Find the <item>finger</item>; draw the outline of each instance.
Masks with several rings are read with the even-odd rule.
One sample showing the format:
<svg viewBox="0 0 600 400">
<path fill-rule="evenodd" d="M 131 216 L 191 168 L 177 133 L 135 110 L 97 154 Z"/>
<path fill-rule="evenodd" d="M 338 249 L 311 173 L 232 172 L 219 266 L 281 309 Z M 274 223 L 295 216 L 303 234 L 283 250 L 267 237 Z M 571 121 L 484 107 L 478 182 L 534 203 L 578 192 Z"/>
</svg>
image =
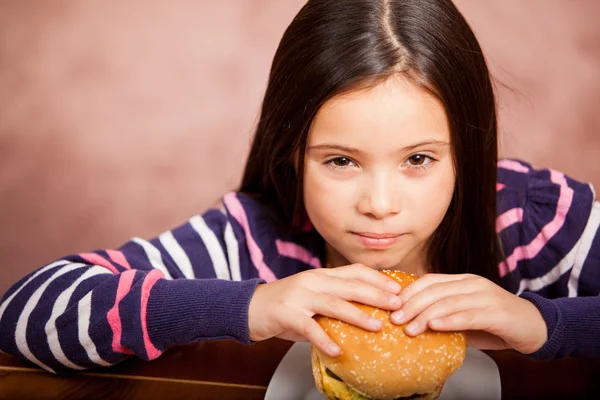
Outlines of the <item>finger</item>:
<svg viewBox="0 0 600 400">
<path fill-rule="evenodd" d="M 494 313 L 491 313 L 484 309 L 467 309 L 469 310 L 460 311 L 454 314 L 430 320 L 428 325 L 434 330 L 439 331 L 457 331 L 476 330 L 485 331 L 494 334 Z"/>
<path fill-rule="evenodd" d="M 396 294 L 400 292 L 402 288 L 395 280 L 384 274 L 374 269 L 361 264 L 354 264 L 349 266 L 327 270 L 331 276 L 336 276 L 341 278 L 356 279 L 383 290 Z"/>
<path fill-rule="evenodd" d="M 383 328 L 383 321 L 380 320 L 369 315 L 350 303 L 338 297 L 327 294 L 317 294 L 313 300 L 313 309 L 315 313 L 332 318 L 334 318 L 370 331 L 378 331 Z"/>
<path fill-rule="evenodd" d="M 415 294 L 403 303 L 402 309 L 392 314 L 391 317 L 393 323 L 400 324 L 406 323 L 424 312 L 424 310 L 446 298 L 455 296 L 461 294 L 471 294 L 480 290 L 479 281 L 472 279 L 460 279 L 462 280 L 443 281 L 431 284 Z M 400 296 L 402 299 L 406 296 Z M 445 300 L 444 304 L 448 303 Z"/>
<path fill-rule="evenodd" d="M 306 342 L 307 340 L 306 338 L 295 332 L 290 330 L 289 330 L 277 335 L 276 336 L 276 337 L 282 339 L 297 342 Z"/>
<path fill-rule="evenodd" d="M 430 321 L 435 320 L 464 311 L 471 310 L 482 310 L 488 308 L 489 302 L 489 297 L 484 293 L 472 293 L 470 294 L 462 294 L 446 297 L 436 302 L 419 314 L 406 326 L 405 330 L 407 334 L 414 336 L 418 335 L 424 332 L 429 326 Z"/>
<path fill-rule="evenodd" d="M 322 282 L 322 287 L 316 290 L 322 293 L 333 295 L 347 301 L 354 301 L 360 303 L 387 310 L 398 310 L 401 305 L 399 297 L 389 292 L 373 286 L 357 279 L 347 279 L 334 276 L 330 276 Z"/>
<path fill-rule="evenodd" d="M 336 357 L 341 354 L 341 349 L 325 332 L 319 324 L 312 318 L 302 315 L 298 315 L 293 321 L 289 328 L 297 333 L 300 336 L 307 339 L 311 344 L 319 349 L 326 354 L 332 357 Z"/>
<path fill-rule="evenodd" d="M 400 295 L 401 300 L 404 304 L 411 298 L 418 293 L 430 286 L 438 283 L 445 282 L 458 281 L 466 279 L 468 275 L 462 274 L 458 275 L 444 274 L 427 274 L 417 280 L 406 287 L 405 287 Z"/>
</svg>

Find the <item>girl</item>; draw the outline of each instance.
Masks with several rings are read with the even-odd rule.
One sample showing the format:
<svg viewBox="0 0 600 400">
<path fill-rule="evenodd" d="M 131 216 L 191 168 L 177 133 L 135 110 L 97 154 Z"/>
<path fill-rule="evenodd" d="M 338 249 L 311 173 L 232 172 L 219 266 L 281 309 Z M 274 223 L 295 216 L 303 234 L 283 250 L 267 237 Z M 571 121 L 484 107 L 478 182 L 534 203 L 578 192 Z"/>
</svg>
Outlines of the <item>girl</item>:
<svg viewBox="0 0 600 400">
<path fill-rule="evenodd" d="M 117 250 L 104 250 L 67 256 L 45 266 L 19 281 L 6 293 L 0 306 L 0 349 L 28 359 L 49 371 L 75 370 L 112 365 L 132 356 L 153 360 L 169 347 L 195 341 L 232 338 L 246 344 L 276 336 L 293 340 L 306 340 L 334 356 L 341 351 L 311 317 L 321 313 L 376 332 L 382 325 L 350 304 L 351 300 L 394 311 L 393 322 L 406 325 L 407 334 L 416 335 L 425 330 L 468 330 L 470 344 L 482 348 L 511 348 L 542 360 L 572 355 L 600 358 L 600 299 L 599 247 L 597 234 L 600 212 L 592 188 L 550 170 L 539 171 L 524 163 L 508 160 L 497 162 L 497 127 L 493 89 L 482 52 L 469 26 L 450 0 L 309 0 L 286 30 L 274 59 L 257 130 L 239 191 L 223 195 L 223 206 L 193 217 L 188 222 L 149 241 L 134 237 Z M 377 269 L 398 269 L 424 276 L 403 292 Z"/>
</svg>

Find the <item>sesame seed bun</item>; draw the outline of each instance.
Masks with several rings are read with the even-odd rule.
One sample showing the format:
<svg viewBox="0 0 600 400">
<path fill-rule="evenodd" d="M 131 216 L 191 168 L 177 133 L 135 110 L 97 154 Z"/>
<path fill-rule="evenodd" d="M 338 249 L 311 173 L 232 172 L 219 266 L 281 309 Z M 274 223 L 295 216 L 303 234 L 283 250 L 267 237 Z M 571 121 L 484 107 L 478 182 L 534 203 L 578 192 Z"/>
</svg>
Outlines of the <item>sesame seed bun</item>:
<svg viewBox="0 0 600 400">
<path fill-rule="evenodd" d="M 390 312 L 362 304 L 352 303 L 368 314 L 383 321 L 385 326 L 378 332 L 371 332 L 335 319 L 319 316 L 314 317 L 325 331 L 343 349 L 340 356 L 333 358 L 315 348 L 312 353 L 313 374 L 317 388 L 330 399 L 364 399 L 391 400 L 406 397 L 413 399 L 434 399 L 438 397 L 446 380 L 463 364 L 466 352 L 466 338 L 462 332 L 434 332 L 429 330 L 416 337 L 407 336 L 404 332 L 405 325 L 393 325 L 390 320 Z M 381 271 L 397 281 L 404 288 L 419 278 L 399 271 Z M 350 391 L 345 393 L 340 383 Z"/>
</svg>

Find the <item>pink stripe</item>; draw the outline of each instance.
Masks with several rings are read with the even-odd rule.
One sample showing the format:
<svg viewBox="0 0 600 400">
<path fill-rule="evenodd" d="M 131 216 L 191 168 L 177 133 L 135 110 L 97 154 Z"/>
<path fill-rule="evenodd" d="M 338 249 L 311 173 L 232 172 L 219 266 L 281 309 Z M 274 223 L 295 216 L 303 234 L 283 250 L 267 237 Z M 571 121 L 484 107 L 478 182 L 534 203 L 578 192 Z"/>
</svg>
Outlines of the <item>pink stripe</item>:
<svg viewBox="0 0 600 400">
<path fill-rule="evenodd" d="M 153 268 L 144 279 L 142 286 L 141 299 L 141 322 L 145 347 L 148 358 L 150 360 L 154 359 L 160 356 L 163 353 L 153 345 L 149 337 L 147 326 L 147 319 L 146 321 L 148 299 L 151 289 L 158 280 L 164 278 L 163 273 L 159 270 Z"/>
<path fill-rule="evenodd" d="M 132 351 L 121 344 L 122 330 L 122 324 L 120 318 L 118 306 L 122 298 L 130 291 L 135 273 L 135 271 L 126 271 L 120 275 L 114 306 L 108 311 L 107 318 L 113 332 L 112 345 L 113 352 L 119 352 L 127 354 L 133 354 Z"/>
<path fill-rule="evenodd" d="M 285 242 L 278 239 L 277 238 L 276 243 L 277 249 L 280 255 L 299 260 L 305 263 L 310 265 L 314 268 L 321 268 L 321 264 L 319 259 L 315 257 L 310 253 L 303 247 L 291 242 Z"/>
<path fill-rule="evenodd" d="M 122 266 L 127 269 L 131 269 L 131 267 L 124 255 L 121 251 L 111 250 L 106 250 L 107 253 L 111 260 Z"/>
<path fill-rule="evenodd" d="M 523 208 L 516 208 L 509 210 L 497 217 L 496 222 L 496 232 L 499 233 L 505 228 L 516 223 L 522 222 L 523 218 Z"/>
<path fill-rule="evenodd" d="M 500 191 L 505 188 L 505 185 L 500 183 L 497 183 L 496 186 L 496 191 Z"/>
<path fill-rule="evenodd" d="M 528 168 L 524 166 L 520 163 L 516 161 L 510 160 L 505 160 L 507 159 L 498 161 L 498 167 L 516 172 L 527 173 L 529 172 L 529 168 Z"/>
<path fill-rule="evenodd" d="M 561 173 L 550 169 L 550 177 L 552 182 L 560 185 L 560 193 L 557 205 L 557 211 L 552 221 L 545 225 L 537 236 L 529 245 L 517 247 L 511 255 L 507 257 L 506 262 L 500 262 L 499 267 L 500 275 L 503 276 L 515 269 L 518 261 L 525 259 L 530 259 L 536 256 L 546 244 L 559 230 L 563 225 L 572 203 L 574 191 L 567 184 L 566 177 Z"/>
<path fill-rule="evenodd" d="M 278 280 L 271 269 L 265 264 L 262 251 L 257 244 L 251 234 L 246 213 L 241 204 L 233 192 L 229 192 L 223 196 L 223 200 L 229 211 L 243 228 L 246 236 L 246 240 L 252 261 L 259 273 L 259 277 L 263 279 L 267 282 L 272 282 Z"/>
<path fill-rule="evenodd" d="M 119 274 L 118 269 L 111 263 L 107 260 L 101 256 L 95 253 L 81 253 L 78 255 L 87 261 L 92 264 L 104 267 L 108 269 L 115 274 Z"/>
</svg>

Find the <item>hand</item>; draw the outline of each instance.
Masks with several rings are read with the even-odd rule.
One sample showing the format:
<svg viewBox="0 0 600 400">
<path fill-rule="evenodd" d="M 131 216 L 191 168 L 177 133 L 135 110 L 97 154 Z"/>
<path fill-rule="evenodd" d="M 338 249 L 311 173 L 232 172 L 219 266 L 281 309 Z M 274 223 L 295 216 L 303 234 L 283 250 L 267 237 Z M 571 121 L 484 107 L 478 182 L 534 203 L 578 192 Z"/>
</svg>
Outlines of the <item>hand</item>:
<svg viewBox="0 0 600 400">
<path fill-rule="evenodd" d="M 258 285 L 250 302 L 248 314 L 250 336 L 252 340 L 257 341 L 275 337 L 298 341 L 308 341 L 325 353 L 335 357 L 342 351 L 313 318 L 317 314 L 337 319 L 370 331 L 382 330 L 383 323 L 360 310 L 349 302 L 353 301 L 392 311 L 399 309 L 401 304 L 397 295 L 402 288 L 394 280 L 379 272 L 363 265 L 356 264 L 337 268 L 308 270 L 271 283 Z"/>
<path fill-rule="evenodd" d="M 468 274 L 457 275 L 427 274 L 404 289 L 400 295 L 403 305 L 401 310 L 392 313 L 391 318 L 392 322 L 400 325 L 412 320 L 405 328 L 407 335 L 416 336 L 429 328 L 436 331 L 467 331 L 467 345 L 483 349 L 502 349 L 511 348 L 527 355 L 538 350 L 547 341 L 547 326 L 537 307 L 530 302 L 509 292 L 480 276 Z"/>
</svg>

